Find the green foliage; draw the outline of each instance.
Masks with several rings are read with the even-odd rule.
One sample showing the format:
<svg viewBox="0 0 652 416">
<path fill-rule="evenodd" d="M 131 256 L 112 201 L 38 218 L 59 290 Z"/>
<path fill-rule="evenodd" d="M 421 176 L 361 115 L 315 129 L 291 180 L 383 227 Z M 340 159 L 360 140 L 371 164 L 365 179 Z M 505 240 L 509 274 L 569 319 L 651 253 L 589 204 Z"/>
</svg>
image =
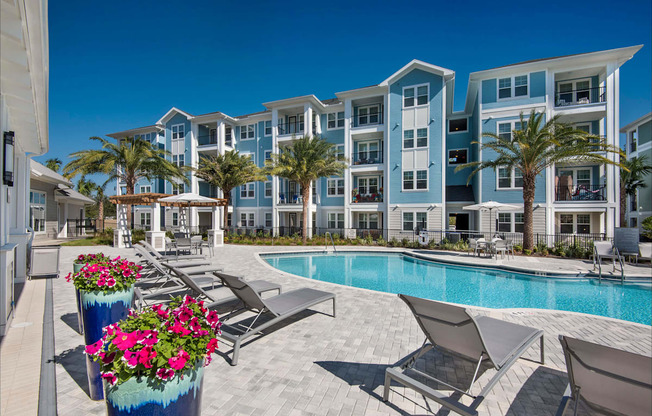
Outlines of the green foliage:
<svg viewBox="0 0 652 416">
<path fill-rule="evenodd" d="M 87 264 L 78 272 L 74 274 L 70 273 L 65 277 L 68 282 L 72 281 L 76 289 L 91 292 L 97 291 L 108 292 L 120 291 L 128 288 L 134 285 L 137 280 L 141 277 L 140 272 L 142 267 L 125 259 L 117 258 L 111 259 L 102 255 L 101 260 L 98 255 L 91 254 L 79 256 L 78 259 L 91 259 L 95 256 L 95 261 Z"/>
<path fill-rule="evenodd" d="M 51 158 L 46 160 L 46 164 L 45 164 L 47 168 L 58 173 L 60 168 L 61 168 L 62 163 L 61 159 L 57 158 Z"/>
<path fill-rule="evenodd" d="M 644 236 L 650 239 L 652 239 L 652 216 L 649 216 L 642 221 L 641 226 L 642 224 L 643 234 Z"/>
<path fill-rule="evenodd" d="M 101 252 L 97 253 L 93 253 L 84 255 L 85 254 L 81 254 L 72 262 L 75 264 L 95 264 L 107 262 L 111 260 L 109 256 L 106 256 Z"/>
<path fill-rule="evenodd" d="M 530 256 L 532 254 L 532 250 L 526 249 L 523 250 L 523 254 L 524 254 L 528 256 Z"/>
</svg>

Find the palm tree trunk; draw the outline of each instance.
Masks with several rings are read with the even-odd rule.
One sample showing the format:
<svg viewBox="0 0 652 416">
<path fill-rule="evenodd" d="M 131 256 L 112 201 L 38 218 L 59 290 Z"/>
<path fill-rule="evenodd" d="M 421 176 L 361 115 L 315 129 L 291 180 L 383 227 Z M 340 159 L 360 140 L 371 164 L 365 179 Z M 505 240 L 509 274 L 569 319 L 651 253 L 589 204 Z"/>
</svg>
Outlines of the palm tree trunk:
<svg viewBox="0 0 652 416">
<path fill-rule="evenodd" d="M 101 194 L 98 203 L 98 219 L 101 224 L 102 228 L 103 230 L 104 228 L 104 212 L 103 214 L 104 206 L 104 196 L 102 195 Z M 98 224 L 96 224 L 97 228 Z"/>
<path fill-rule="evenodd" d="M 302 233 L 302 240 L 303 246 L 307 244 L 308 229 L 309 221 L 309 216 L 310 214 L 308 209 L 310 202 L 309 198 L 310 196 L 310 186 L 311 186 L 310 182 L 307 184 L 301 184 L 302 189 L 301 190 L 302 196 L 303 202 L 302 200 L 303 206 L 303 215 L 302 224 L 303 228 Z"/>
<path fill-rule="evenodd" d="M 535 193 L 535 175 L 529 174 L 523 174 L 523 195 L 524 207 L 523 218 L 524 222 L 523 241 L 523 250 L 533 250 L 534 243 L 533 242 L 533 205 Z"/>
<path fill-rule="evenodd" d="M 126 195 L 134 195 L 135 193 L 134 188 L 135 190 L 135 180 L 127 180 L 125 181 L 126 185 Z M 129 229 L 133 229 L 131 208 L 132 208 L 131 204 L 124 204 L 126 205 L 127 217 L 127 228 Z"/>
<path fill-rule="evenodd" d="M 625 216 L 626 212 L 626 206 L 627 196 L 625 188 L 621 182 L 620 191 L 620 227 L 626 227 L 627 225 Z"/>
<path fill-rule="evenodd" d="M 228 227 L 228 209 L 231 199 L 231 191 L 229 188 L 228 190 L 224 189 L 223 192 L 223 196 L 225 200 L 226 198 L 226 206 L 224 207 L 223 224 L 223 230 L 227 231 Z"/>
</svg>

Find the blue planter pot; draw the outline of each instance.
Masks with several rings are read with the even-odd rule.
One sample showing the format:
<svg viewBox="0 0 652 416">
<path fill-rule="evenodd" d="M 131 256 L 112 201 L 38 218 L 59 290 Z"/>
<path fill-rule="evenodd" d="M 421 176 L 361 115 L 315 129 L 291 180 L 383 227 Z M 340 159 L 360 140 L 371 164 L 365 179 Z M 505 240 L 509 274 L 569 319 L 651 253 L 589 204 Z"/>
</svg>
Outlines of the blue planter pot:
<svg viewBox="0 0 652 416">
<path fill-rule="evenodd" d="M 123 383 L 112 386 L 105 382 L 105 391 L 108 416 L 121 416 L 125 415 L 134 416 L 156 415 L 165 416 L 199 416 L 201 412 L 201 402 L 203 375 L 204 369 L 203 362 L 198 362 L 194 369 L 186 370 L 183 374 L 183 379 L 177 375 L 171 380 L 161 381 L 142 377 L 138 378 L 134 377 Z"/>
<path fill-rule="evenodd" d="M 77 315 L 78 326 L 78 330 L 79 334 L 83 334 L 83 327 L 81 309 L 81 295 L 79 290 L 75 289 L 76 293 Z M 78 273 L 85 264 L 83 264 L 73 263 L 73 272 L 74 274 Z"/>
<path fill-rule="evenodd" d="M 134 292 L 133 287 L 126 290 L 105 293 L 100 291 L 89 292 L 81 290 L 80 293 L 82 320 L 84 328 L 84 337 L 86 345 L 97 342 L 103 335 L 103 328 L 111 324 L 126 318 L 133 303 L 133 298 Z M 103 399 L 103 388 L 100 370 L 100 365 L 86 355 L 87 373 L 91 400 L 99 400 Z"/>
</svg>

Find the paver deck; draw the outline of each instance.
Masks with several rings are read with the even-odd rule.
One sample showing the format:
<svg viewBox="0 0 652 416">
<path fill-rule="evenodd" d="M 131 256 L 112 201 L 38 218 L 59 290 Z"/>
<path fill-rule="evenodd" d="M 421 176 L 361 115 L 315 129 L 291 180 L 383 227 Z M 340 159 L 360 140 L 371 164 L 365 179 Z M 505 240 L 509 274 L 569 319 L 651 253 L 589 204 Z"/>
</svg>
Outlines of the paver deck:
<svg viewBox="0 0 652 416">
<path fill-rule="evenodd" d="M 381 400 L 385 369 L 420 346 L 424 337 L 407 306 L 395 295 L 369 291 L 285 275 L 266 266 L 254 254 L 259 252 L 304 250 L 300 247 L 241 246 L 228 245 L 217 250 L 213 262 L 229 273 L 242 275 L 249 279 L 264 279 L 281 283 L 286 291 L 301 286 L 336 292 L 338 304 L 337 318 L 330 317 L 330 304 L 317 305 L 314 310 L 321 313 L 305 312 L 286 323 L 274 327 L 264 336 L 242 347 L 239 365 L 233 368 L 224 357 L 217 356 L 205 372 L 202 407 L 204 415 L 369 415 L 444 414 L 436 403 L 426 400 L 412 391 L 398 386 L 393 387 L 389 403 Z M 567 383 L 563 354 L 557 338 L 559 334 L 565 334 L 643 354 L 652 355 L 652 334 L 649 326 L 585 315 L 553 311 L 529 310 L 476 310 L 481 313 L 545 330 L 547 362 L 545 366 L 522 359 L 499 382 L 479 410 L 482 415 L 553 415 Z M 82 336 L 77 333 L 74 293 L 72 285 L 59 278 L 54 285 L 54 319 L 57 362 L 57 400 L 59 415 L 105 414 L 104 402 L 92 402 L 88 396 Z M 453 383 L 471 380 L 473 365 L 431 351 L 420 363 Z M 66 247 L 61 250 L 62 270 L 71 270 L 74 257 L 81 252 L 98 252 L 135 258 L 131 249 L 118 250 L 108 247 Z M 479 391 L 491 377 L 493 369 L 483 373 L 473 391 Z M 584 262 L 566 263 L 548 264 L 551 269 L 586 266 Z M 525 355 L 533 360 L 538 358 L 538 347 L 534 347 Z M 227 352 L 231 347 L 220 342 L 220 351 Z M 543 267 L 537 263 L 532 269 Z"/>
</svg>

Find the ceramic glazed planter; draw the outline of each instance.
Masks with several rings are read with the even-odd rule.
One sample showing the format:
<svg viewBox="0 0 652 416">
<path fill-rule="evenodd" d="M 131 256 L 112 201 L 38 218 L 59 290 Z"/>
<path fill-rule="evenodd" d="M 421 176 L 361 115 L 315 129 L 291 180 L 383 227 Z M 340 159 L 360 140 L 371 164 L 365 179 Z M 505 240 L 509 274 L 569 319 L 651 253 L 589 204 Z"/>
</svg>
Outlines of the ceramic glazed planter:
<svg viewBox="0 0 652 416">
<path fill-rule="evenodd" d="M 133 296 L 134 292 L 133 287 L 125 290 L 109 292 L 93 291 L 95 292 L 80 291 L 80 300 L 85 342 L 86 345 L 93 344 L 102 338 L 104 327 L 126 318 L 133 303 Z M 101 400 L 104 396 L 99 363 L 94 362 L 89 356 L 86 356 L 87 372 L 91 399 L 96 400 Z"/>
<path fill-rule="evenodd" d="M 143 416 L 147 415 L 176 416 L 199 416 L 201 412 L 201 402 L 203 375 L 204 369 L 203 362 L 198 362 L 193 369 L 186 370 L 183 374 L 183 379 L 177 375 L 173 379 L 166 381 L 161 381 L 143 377 L 141 378 L 133 377 L 125 382 L 111 386 L 105 382 L 105 392 L 108 416 Z"/>
<path fill-rule="evenodd" d="M 75 288 L 76 296 L 77 312 L 78 330 L 79 334 L 83 334 L 83 327 L 81 309 L 81 298 L 80 291 L 76 289 Z M 73 273 L 75 274 L 82 270 L 80 269 L 86 265 L 82 264 L 73 263 Z"/>
</svg>

